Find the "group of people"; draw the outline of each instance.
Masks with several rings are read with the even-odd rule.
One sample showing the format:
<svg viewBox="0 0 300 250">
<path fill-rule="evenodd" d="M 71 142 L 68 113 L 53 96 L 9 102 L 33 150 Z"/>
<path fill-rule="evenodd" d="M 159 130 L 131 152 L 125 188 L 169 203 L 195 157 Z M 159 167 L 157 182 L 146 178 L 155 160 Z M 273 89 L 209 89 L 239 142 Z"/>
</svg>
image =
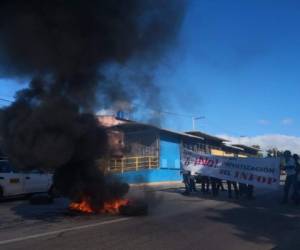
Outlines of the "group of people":
<svg viewBox="0 0 300 250">
<path fill-rule="evenodd" d="M 284 187 L 284 193 L 282 203 L 288 203 L 290 197 L 295 204 L 299 204 L 300 202 L 300 167 L 299 156 L 296 154 L 292 155 L 290 151 L 285 151 L 283 155 L 283 160 L 281 164 L 281 169 L 286 172 L 286 177 Z"/>
<path fill-rule="evenodd" d="M 285 172 L 286 178 L 285 177 L 284 191 L 282 203 L 288 203 L 290 198 L 295 204 L 300 204 L 300 160 L 297 154 L 292 155 L 290 151 L 284 151 L 281 164 L 281 171 Z M 190 171 L 182 170 L 183 180 L 185 187 L 184 195 L 189 195 L 194 192 L 198 192 L 196 187 L 196 183 L 199 183 L 201 187 L 201 193 L 206 194 L 211 193 L 215 197 L 219 195 L 219 191 L 225 191 L 224 185 L 222 180 L 217 178 L 207 176 L 199 175 L 193 175 Z M 253 192 L 254 194 L 254 186 L 236 182 L 230 181 L 226 181 L 227 187 L 228 197 L 232 199 L 234 191 L 234 198 L 238 199 L 242 196 L 244 196 L 248 199 L 254 199 Z"/>
<path fill-rule="evenodd" d="M 212 177 L 200 175 L 192 175 L 189 171 L 183 170 L 182 173 L 183 177 L 183 181 L 185 185 L 185 191 L 182 193 L 185 195 L 189 195 L 194 192 L 198 192 L 196 187 L 196 183 L 199 183 L 201 186 L 201 190 L 200 190 L 202 194 L 211 194 L 215 197 L 219 195 L 219 191 L 226 191 L 223 184 L 223 181 L 220 179 Z M 253 185 L 249 185 L 241 183 L 230 181 L 226 181 L 227 185 L 228 198 L 233 198 L 233 191 L 234 193 L 234 199 L 239 199 L 242 195 L 249 199 L 254 199 L 253 193 L 254 189 Z"/>
</svg>

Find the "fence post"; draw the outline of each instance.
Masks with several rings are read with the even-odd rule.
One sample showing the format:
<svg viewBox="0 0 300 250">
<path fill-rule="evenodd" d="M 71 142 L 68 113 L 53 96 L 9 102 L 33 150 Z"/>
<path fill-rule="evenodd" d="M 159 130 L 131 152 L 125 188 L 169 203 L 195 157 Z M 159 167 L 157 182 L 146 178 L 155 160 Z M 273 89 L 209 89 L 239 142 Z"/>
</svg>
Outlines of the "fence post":
<svg viewBox="0 0 300 250">
<path fill-rule="evenodd" d="M 124 171 L 124 160 L 125 159 L 121 158 L 121 173 L 125 172 Z"/>
<path fill-rule="evenodd" d="M 138 157 L 136 157 L 136 171 L 138 171 Z"/>
<path fill-rule="evenodd" d="M 149 169 L 151 169 L 151 155 L 150 157 L 149 155 L 148 160 Z"/>
</svg>

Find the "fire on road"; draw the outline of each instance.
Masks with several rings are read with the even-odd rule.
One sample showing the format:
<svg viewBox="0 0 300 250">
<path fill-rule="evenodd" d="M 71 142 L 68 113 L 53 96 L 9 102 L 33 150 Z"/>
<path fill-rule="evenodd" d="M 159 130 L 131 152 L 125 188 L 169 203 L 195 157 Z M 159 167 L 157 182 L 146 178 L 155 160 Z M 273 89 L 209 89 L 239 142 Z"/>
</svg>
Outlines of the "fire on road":
<svg viewBox="0 0 300 250">
<path fill-rule="evenodd" d="M 299 209 L 289 205 L 283 206 L 278 204 L 279 197 L 277 193 L 256 191 L 257 199 L 253 201 L 234 201 L 228 200 L 226 194 L 222 194 L 217 200 L 209 196 L 195 195 L 187 197 L 180 194 L 182 190 L 173 188 L 153 192 L 161 197 L 155 207 L 150 203 L 148 216 L 136 217 L 128 217 L 106 214 L 71 216 L 67 214 L 69 202 L 57 199 L 54 204 L 49 206 L 33 206 L 24 201 L 5 202 L 0 204 L 0 211 L 2 215 L 0 222 L 0 239 L 1 249 L 90 249 L 185 249 L 192 246 L 197 249 L 224 249 L 225 244 L 233 250 L 241 250 L 256 249 L 260 250 L 277 249 L 300 249 L 298 238 L 300 230 L 300 214 Z"/>
</svg>

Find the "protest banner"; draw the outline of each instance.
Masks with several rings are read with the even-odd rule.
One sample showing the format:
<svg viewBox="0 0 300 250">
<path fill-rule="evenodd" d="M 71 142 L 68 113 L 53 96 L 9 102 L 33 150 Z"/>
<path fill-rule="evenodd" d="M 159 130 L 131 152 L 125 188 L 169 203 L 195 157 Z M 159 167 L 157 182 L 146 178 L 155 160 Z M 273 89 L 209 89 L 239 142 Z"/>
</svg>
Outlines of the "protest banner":
<svg viewBox="0 0 300 250">
<path fill-rule="evenodd" d="M 279 187 L 280 179 L 280 159 L 275 157 L 261 158 L 253 158 L 223 157 L 194 152 L 187 149 L 182 149 L 181 165 L 181 169 L 190 171 L 192 175 L 200 174 L 200 175 L 213 177 L 225 180 L 237 182 L 270 189 L 276 189 Z"/>
</svg>

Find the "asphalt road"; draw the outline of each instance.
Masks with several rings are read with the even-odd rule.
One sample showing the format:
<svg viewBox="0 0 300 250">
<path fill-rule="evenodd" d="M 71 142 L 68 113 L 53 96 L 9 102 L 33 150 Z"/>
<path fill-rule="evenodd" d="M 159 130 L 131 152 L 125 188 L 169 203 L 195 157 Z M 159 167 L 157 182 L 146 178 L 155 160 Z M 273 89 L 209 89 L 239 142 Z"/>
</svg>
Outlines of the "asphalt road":
<svg viewBox="0 0 300 250">
<path fill-rule="evenodd" d="M 70 216 L 66 213 L 68 202 L 62 199 L 57 199 L 53 205 L 41 206 L 29 205 L 27 200 L 0 202 L 0 249 L 24 249 L 28 250 L 69 249 L 154 249 L 196 249 L 211 250 L 226 249 L 235 250 L 286 249 L 300 250 L 300 208 L 293 205 L 279 205 L 280 196 L 278 192 L 256 191 L 256 200 L 250 201 L 243 199 L 238 201 L 228 200 L 225 192 L 215 199 L 208 195 L 183 196 L 178 188 L 163 189 L 143 193 L 139 191 L 132 192 L 136 196 L 146 195 L 151 204 L 149 216 L 140 217 L 128 217 L 105 215 Z"/>
</svg>

